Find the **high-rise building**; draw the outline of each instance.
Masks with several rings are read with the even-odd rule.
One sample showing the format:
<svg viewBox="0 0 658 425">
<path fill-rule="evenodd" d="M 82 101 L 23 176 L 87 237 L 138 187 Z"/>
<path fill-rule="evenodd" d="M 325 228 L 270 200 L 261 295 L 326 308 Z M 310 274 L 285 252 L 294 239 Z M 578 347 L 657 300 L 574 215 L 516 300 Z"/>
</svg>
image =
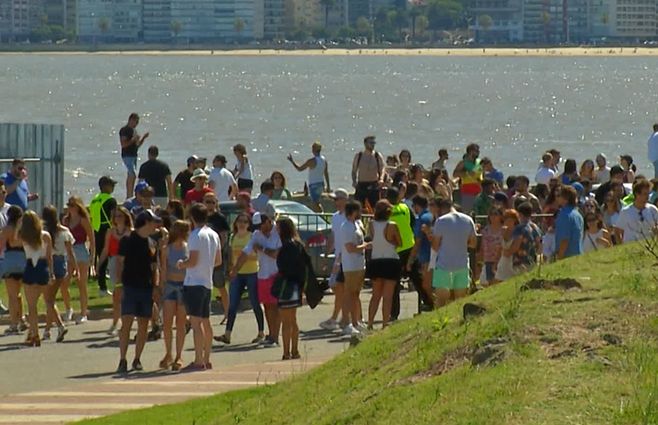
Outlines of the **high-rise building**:
<svg viewBox="0 0 658 425">
<path fill-rule="evenodd" d="M 111 31 L 114 42 L 133 42 L 143 39 L 142 24 L 142 15 L 143 9 L 142 0 L 113 0 L 112 26 Z"/>
<path fill-rule="evenodd" d="M 172 22 L 171 9 L 171 0 L 143 0 L 142 24 L 143 38 L 145 42 L 166 43 L 171 41 L 178 31 L 182 29 L 182 25 L 179 29 L 178 23 Z"/>
<path fill-rule="evenodd" d="M 324 7 L 321 5 L 319 0 L 285 0 L 284 4 L 285 10 L 285 28 L 289 31 L 295 28 L 313 28 L 324 25 Z"/>
<path fill-rule="evenodd" d="M 20 40 L 29 39 L 30 32 L 39 27 L 42 23 L 44 19 L 43 4 L 40 0 L 0 0 L 0 38 L 4 40 Z"/>
<path fill-rule="evenodd" d="M 76 0 L 43 0 L 43 12 L 48 25 L 57 25 L 67 29 L 76 30 Z"/>
<path fill-rule="evenodd" d="M 264 38 L 270 40 L 275 40 L 284 38 L 285 34 L 285 9 L 284 0 L 264 0 Z"/>
<path fill-rule="evenodd" d="M 523 0 L 476 0 L 473 9 L 473 14 L 476 16 L 474 24 L 469 28 L 476 33 L 478 41 L 495 42 L 519 42 L 524 40 L 523 25 Z M 488 22 L 485 22 L 485 15 L 489 17 Z"/>
</svg>

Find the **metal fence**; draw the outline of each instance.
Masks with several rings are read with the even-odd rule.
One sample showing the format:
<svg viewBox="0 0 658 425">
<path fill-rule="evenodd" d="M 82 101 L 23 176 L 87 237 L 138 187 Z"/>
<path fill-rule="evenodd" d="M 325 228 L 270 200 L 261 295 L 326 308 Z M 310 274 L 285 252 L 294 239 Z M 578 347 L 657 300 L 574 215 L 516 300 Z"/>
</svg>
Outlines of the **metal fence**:
<svg viewBox="0 0 658 425">
<path fill-rule="evenodd" d="M 63 125 L 2 123 L 0 127 L 0 161 L 1 173 L 6 172 L 14 158 L 21 158 L 26 159 L 26 165 L 29 173 L 28 182 L 31 191 L 39 194 L 39 199 L 30 203 L 30 208 L 40 213 L 44 206 L 51 204 L 57 207 L 60 212 L 64 205 L 64 164 L 65 150 Z"/>
</svg>

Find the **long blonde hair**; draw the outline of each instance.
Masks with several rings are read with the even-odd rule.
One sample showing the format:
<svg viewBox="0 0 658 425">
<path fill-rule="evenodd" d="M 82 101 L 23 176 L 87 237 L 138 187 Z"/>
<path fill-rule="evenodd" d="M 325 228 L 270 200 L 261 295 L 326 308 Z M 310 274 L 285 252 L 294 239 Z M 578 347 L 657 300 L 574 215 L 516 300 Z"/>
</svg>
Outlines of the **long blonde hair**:
<svg viewBox="0 0 658 425">
<path fill-rule="evenodd" d="M 40 217 L 34 211 L 28 210 L 23 215 L 19 232 L 19 236 L 22 241 L 33 249 L 39 249 L 42 247 L 43 241 L 42 237 L 43 225 Z"/>
</svg>

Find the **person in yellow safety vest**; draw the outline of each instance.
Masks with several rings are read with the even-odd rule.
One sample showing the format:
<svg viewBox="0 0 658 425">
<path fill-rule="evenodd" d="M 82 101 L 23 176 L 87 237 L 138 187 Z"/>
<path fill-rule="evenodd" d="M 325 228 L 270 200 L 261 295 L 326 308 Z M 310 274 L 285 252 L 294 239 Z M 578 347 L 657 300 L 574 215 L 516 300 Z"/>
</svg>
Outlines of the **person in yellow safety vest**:
<svg viewBox="0 0 658 425">
<path fill-rule="evenodd" d="M 97 264 L 99 257 L 103 250 L 106 237 L 106 232 L 111 228 L 112 217 L 117 206 L 117 202 L 112 196 L 115 186 L 117 182 L 108 176 L 103 176 L 98 181 L 100 192 L 92 199 L 89 207 L 91 220 L 91 224 L 95 234 L 95 249 L 96 257 L 95 259 L 100 296 L 107 296 L 111 295 L 107 288 L 106 276 L 107 270 L 107 260 L 101 264 Z"/>
<path fill-rule="evenodd" d="M 395 187 L 387 188 L 386 195 L 386 199 L 392 204 L 392 212 L 389 220 L 397 224 L 401 237 L 402 243 L 396 250 L 400 258 L 402 269 L 402 277 L 409 277 L 414 287 L 418 293 L 419 297 L 423 297 L 422 282 L 422 276 L 420 273 L 418 262 L 414 259 L 410 258 L 415 242 L 413 230 L 413 226 L 415 218 L 407 205 L 400 200 L 399 188 Z M 391 320 L 397 320 L 400 313 L 400 297 L 401 283 L 397 282 L 392 303 L 391 316 Z"/>
</svg>

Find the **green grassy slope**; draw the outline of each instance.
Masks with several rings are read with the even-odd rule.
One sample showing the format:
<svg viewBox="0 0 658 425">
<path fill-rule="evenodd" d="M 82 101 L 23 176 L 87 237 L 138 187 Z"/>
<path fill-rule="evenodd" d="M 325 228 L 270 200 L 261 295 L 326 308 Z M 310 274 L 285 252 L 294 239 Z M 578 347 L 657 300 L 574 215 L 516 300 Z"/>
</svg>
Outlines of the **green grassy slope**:
<svg viewBox="0 0 658 425">
<path fill-rule="evenodd" d="M 403 321 L 366 339 L 358 346 L 310 373 L 273 386 L 234 392 L 180 404 L 129 412 L 86 422 L 93 424 L 350 424 L 658 424 L 658 293 L 654 261 L 638 246 L 627 246 L 561 262 L 480 292 L 465 300 L 412 320 Z M 582 290 L 518 290 L 526 281 L 539 276 L 544 279 L 574 278 L 582 284 Z M 484 315 L 463 321 L 462 308 L 465 302 L 483 305 L 488 310 Z"/>
</svg>

